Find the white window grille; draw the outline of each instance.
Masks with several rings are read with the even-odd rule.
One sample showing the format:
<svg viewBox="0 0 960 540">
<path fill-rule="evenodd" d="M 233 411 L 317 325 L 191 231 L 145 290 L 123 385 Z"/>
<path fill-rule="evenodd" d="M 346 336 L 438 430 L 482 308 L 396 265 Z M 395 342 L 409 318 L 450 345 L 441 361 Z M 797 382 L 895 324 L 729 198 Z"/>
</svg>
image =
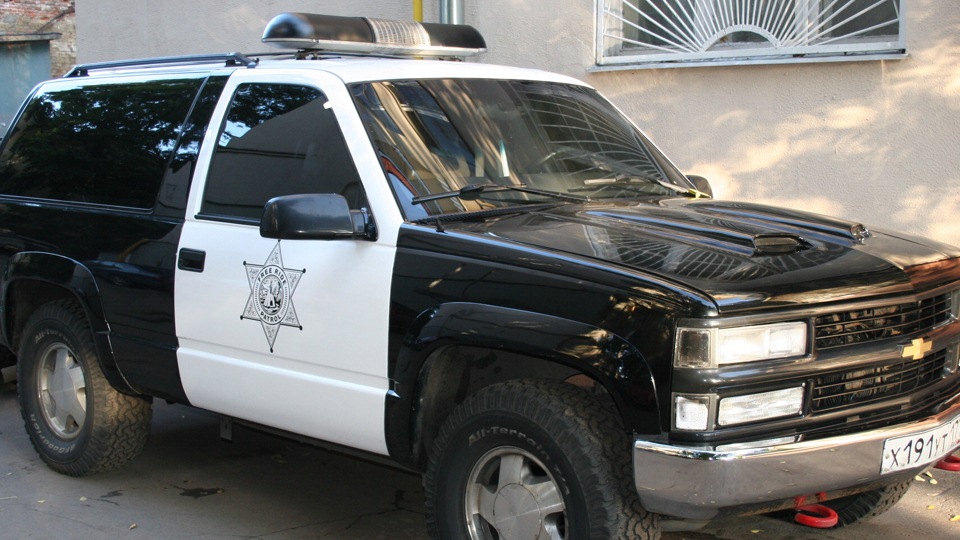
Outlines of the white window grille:
<svg viewBox="0 0 960 540">
<path fill-rule="evenodd" d="M 597 65 L 611 67 L 666 67 L 692 65 L 718 65 L 902 58 L 906 54 L 903 11 L 906 0 L 597 0 Z"/>
</svg>

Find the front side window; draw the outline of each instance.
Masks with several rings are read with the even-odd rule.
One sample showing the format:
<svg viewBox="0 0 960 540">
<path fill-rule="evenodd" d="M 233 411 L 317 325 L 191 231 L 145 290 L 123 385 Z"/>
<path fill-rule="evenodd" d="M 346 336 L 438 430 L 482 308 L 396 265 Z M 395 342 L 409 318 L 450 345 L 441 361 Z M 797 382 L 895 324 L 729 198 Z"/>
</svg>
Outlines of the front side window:
<svg viewBox="0 0 960 540">
<path fill-rule="evenodd" d="M 401 207 L 410 220 L 441 214 L 467 212 L 563 200 L 555 194 L 574 199 L 660 196 L 690 189 L 690 185 L 622 115 L 592 89 L 575 85 L 541 82 L 458 79 L 454 80 L 389 81 L 353 85 L 352 89 L 358 109 Z M 433 199 L 433 195 L 462 190 L 459 196 Z"/>
<path fill-rule="evenodd" d="M 28 104 L 0 155 L 0 190 L 7 195 L 81 203 L 101 204 L 144 209 L 153 208 L 166 166 L 174 152 L 184 121 L 205 77 L 197 76 L 192 78 L 162 79 L 124 84 L 85 81 L 59 85 L 41 91 Z"/>
<path fill-rule="evenodd" d="M 214 157 L 210 167 L 201 212 L 204 217 L 259 223 L 266 202 L 276 196 L 316 193 L 337 193 L 345 196 L 351 208 L 359 209 L 365 202 L 358 175 L 332 110 L 327 108 L 327 99 L 320 90 L 310 87 L 282 84 L 245 84 L 238 87 L 218 139 Z"/>
<path fill-rule="evenodd" d="M 902 0 L 598 0 L 597 64 L 602 65 L 632 64 L 642 66 L 762 63 L 773 63 L 902 57 L 905 53 L 903 30 Z"/>
</svg>

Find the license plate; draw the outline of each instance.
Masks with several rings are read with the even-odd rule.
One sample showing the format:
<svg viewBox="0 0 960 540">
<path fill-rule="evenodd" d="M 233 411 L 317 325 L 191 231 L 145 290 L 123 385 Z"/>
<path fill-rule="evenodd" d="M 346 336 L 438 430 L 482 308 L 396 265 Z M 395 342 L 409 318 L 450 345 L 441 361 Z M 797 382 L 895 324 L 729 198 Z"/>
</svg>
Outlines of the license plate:
<svg viewBox="0 0 960 540">
<path fill-rule="evenodd" d="M 881 474 L 887 474 L 932 463 L 941 459 L 949 454 L 960 445 L 960 415 L 939 426 L 917 434 L 887 439 L 884 443 L 881 470 Z"/>
</svg>

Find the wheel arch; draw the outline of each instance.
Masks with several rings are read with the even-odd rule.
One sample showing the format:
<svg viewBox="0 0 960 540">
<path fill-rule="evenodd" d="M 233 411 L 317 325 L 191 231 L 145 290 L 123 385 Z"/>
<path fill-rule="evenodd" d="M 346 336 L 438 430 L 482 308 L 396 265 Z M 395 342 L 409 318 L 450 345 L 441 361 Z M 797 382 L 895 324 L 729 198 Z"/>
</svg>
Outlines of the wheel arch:
<svg viewBox="0 0 960 540">
<path fill-rule="evenodd" d="M 589 388 L 617 411 L 626 431 L 659 433 L 658 408 L 654 378 L 645 360 L 638 350 L 621 337 L 595 326 L 553 316 L 491 305 L 454 302 L 422 313 L 404 341 L 394 373 L 395 391 L 391 391 L 387 406 L 387 441 L 392 456 L 411 467 L 422 468 L 429 450 L 449 413 L 471 395 L 490 385 L 514 379 L 536 379 L 557 380 Z"/>
<path fill-rule="evenodd" d="M 24 327 L 31 314 L 40 306 L 56 300 L 68 299 L 80 306 L 89 322 L 101 368 L 108 381 L 118 390 L 129 393 L 135 393 L 125 380 L 117 367 L 109 340 L 109 330 L 96 281 L 89 269 L 81 263 L 64 256 L 45 252 L 22 252 L 11 257 L 3 277 L 2 301 L 2 328 L 4 341 L 12 351 L 17 352 Z"/>
</svg>

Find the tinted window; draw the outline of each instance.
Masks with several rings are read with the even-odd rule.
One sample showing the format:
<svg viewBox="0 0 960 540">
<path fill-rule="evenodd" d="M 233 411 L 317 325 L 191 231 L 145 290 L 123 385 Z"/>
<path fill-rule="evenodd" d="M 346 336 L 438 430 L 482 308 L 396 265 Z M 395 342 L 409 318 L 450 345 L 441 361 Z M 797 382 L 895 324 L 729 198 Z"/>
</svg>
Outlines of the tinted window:
<svg viewBox="0 0 960 540">
<path fill-rule="evenodd" d="M 628 198 L 661 196 L 688 189 L 690 185 L 612 105 L 591 89 L 577 85 L 543 82 L 464 79 L 456 80 L 391 81 L 356 84 L 352 88 L 359 114 L 379 155 L 387 177 L 408 220 L 446 213 L 480 211 L 501 207 L 557 201 L 556 197 L 521 191 L 527 188 L 589 198 Z M 424 202 L 415 199 L 462 189 L 468 186 L 485 186 L 483 195 L 445 198 Z"/>
<path fill-rule="evenodd" d="M 245 219 L 260 221 L 266 201 L 276 196 L 309 193 L 343 193 L 352 208 L 358 208 L 364 204 L 358 176 L 332 111 L 325 107 L 327 100 L 318 89 L 300 86 L 272 84 L 248 84 L 239 86 L 219 137 L 218 144 L 208 177 L 202 209 L 203 215 Z"/>
<path fill-rule="evenodd" d="M 4 193 L 19 196 L 140 208 L 153 208 L 166 165 L 175 148 L 182 124 L 204 78 L 203 77 L 121 84 L 105 84 L 87 81 L 42 91 L 30 101 L 0 157 L 0 188 Z"/>
<path fill-rule="evenodd" d="M 156 210 L 157 214 L 164 214 L 182 217 L 186 206 L 190 185 L 197 163 L 200 146 L 211 119 L 213 111 L 220 97 L 228 76 L 209 76 L 194 104 L 189 117 L 183 125 L 180 140 L 167 168 L 161 192 L 158 198 Z"/>
</svg>

